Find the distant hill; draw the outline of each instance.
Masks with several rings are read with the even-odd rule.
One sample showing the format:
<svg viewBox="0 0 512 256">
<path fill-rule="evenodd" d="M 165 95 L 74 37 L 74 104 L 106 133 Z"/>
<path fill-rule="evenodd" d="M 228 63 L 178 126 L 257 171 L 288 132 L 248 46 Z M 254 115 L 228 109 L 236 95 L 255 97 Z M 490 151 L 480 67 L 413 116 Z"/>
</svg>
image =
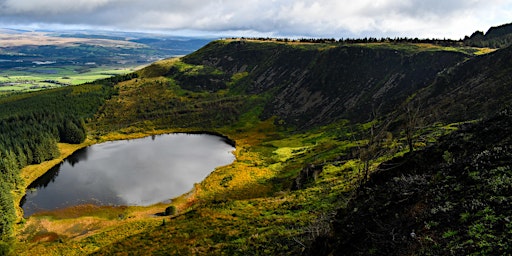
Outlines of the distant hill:
<svg viewBox="0 0 512 256">
<path fill-rule="evenodd" d="M 189 54 L 207 44 L 212 39 L 179 37 L 158 34 L 102 31 L 29 31 L 6 29 L 0 29 L 0 95 L 5 94 L 32 91 L 72 84 L 78 84 L 112 76 L 114 74 L 122 74 L 149 64 L 157 60 Z"/>
<path fill-rule="evenodd" d="M 185 37 L 168 35 L 136 32 L 108 31 L 96 31 L 83 30 L 79 31 L 56 31 L 49 34 L 59 37 L 66 38 L 100 39 L 114 40 L 120 42 L 131 42 L 139 44 L 151 49 L 150 53 L 159 59 L 188 54 L 200 48 L 214 39 L 210 38 Z"/>
<path fill-rule="evenodd" d="M 101 31 L 68 31 L 64 32 L 56 31 L 35 32 L 4 29 L 0 31 L 0 39 L 2 43 L 0 47 L 0 59 L 10 59 L 13 63 L 0 63 L 1 64 L 15 67 L 16 63 L 23 66 L 21 61 L 29 62 L 36 58 L 41 59 L 50 59 L 54 61 L 63 61 L 79 65 L 85 62 L 94 62 L 100 65 L 125 64 L 150 63 L 160 59 L 189 54 L 207 44 L 212 39 L 177 37 L 144 33 L 114 32 L 109 33 Z"/>
</svg>

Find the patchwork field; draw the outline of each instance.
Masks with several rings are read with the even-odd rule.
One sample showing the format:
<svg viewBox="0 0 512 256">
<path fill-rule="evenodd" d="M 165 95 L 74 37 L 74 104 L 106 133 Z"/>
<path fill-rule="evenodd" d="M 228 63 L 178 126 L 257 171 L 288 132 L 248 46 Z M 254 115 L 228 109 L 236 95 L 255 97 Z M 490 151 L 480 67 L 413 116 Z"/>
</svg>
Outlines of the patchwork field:
<svg viewBox="0 0 512 256">
<path fill-rule="evenodd" d="M 129 73 L 157 60 L 184 55 L 196 50 L 211 40 L 208 39 L 180 38 L 150 34 L 135 33 L 95 32 L 96 34 L 84 31 L 60 33 L 52 32 L 38 32 L 11 30 L 0 30 L 0 95 L 80 84 L 116 75 Z"/>
<path fill-rule="evenodd" d="M 135 71 L 144 66 L 130 67 L 118 66 L 120 67 L 107 66 L 86 68 L 71 66 L 59 66 L 46 67 L 37 67 L 14 70 L 0 70 L 0 94 L 6 94 L 16 92 L 25 92 L 58 87 L 62 86 L 82 84 L 96 80 L 106 78 L 115 75 L 120 75 Z"/>
</svg>

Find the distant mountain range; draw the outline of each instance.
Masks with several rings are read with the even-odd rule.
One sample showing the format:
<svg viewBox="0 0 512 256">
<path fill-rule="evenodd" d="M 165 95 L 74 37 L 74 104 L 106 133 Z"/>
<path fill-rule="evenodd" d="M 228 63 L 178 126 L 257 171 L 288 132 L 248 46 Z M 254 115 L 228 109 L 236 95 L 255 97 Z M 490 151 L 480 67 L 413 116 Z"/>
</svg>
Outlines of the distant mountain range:
<svg viewBox="0 0 512 256">
<path fill-rule="evenodd" d="M 0 29 L 0 56 L 1 59 L 6 59 L 6 56 L 23 56 L 24 58 L 32 56 L 40 58 L 56 58 L 65 59 L 68 61 L 78 61 L 87 56 L 86 62 L 93 62 L 101 64 L 124 63 L 149 63 L 160 59 L 184 55 L 193 52 L 206 44 L 212 40 L 211 38 L 199 38 L 170 36 L 160 34 L 82 30 L 78 31 L 31 31 L 12 29 Z M 91 50 L 90 46 L 98 49 L 96 50 Z M 80 46 L 88 48 L 89 49 L 80 49 Z M 65 48 L 73 45 L 72 49 Z M 104 49 L 108 52 L 106 55 Z"/>
</svg>

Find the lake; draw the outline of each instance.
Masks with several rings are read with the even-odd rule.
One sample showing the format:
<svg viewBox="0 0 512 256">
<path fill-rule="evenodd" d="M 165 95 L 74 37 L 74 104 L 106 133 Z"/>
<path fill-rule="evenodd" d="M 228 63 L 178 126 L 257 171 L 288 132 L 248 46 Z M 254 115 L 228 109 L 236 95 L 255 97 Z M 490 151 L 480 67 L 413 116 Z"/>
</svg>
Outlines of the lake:
<svg viewBox="0 0 512 256">
<path fill-rule="evenodd" d="M 167 201 L 191 190 L 194 184 L 200 182 L 205 178 L 217 167 L 227 165 L 233 162 L 235 158 L 231 151 L 235 149 L 231 142 L 222 137 L 204 134 L 166 134 L 139 139 L 109 142 L 94 145 L 77 151 L 31 184 L 27 189 L 27 193 L 21 203 L 26 218 L 36 212 L 58 209 L 83 204 L 108 205 L 139 205 L 144 206 Z"/>
</svg>

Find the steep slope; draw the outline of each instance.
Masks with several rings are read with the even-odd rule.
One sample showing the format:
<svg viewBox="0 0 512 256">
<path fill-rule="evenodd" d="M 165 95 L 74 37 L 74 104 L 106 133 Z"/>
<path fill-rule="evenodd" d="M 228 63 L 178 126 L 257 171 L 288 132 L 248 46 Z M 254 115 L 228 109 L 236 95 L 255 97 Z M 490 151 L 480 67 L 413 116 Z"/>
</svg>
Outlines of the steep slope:
<svg viewBox="0 0 512 256">
<path fill-rule="evenodd" d="M 264 108 L 262 119 L 276 116 L 287 124 L 303 129 L 325 124 L 342 119 L 349 119 L 356 122 L 363 122 L 372 118 L 372 113 L 384 114 L 392 111 L 396 105 L 418 90 L 430 84 L 438 73 L 461 62 L 468 57 L 464 53 L 426 48 L 411 44 L 399 49 L 389 45 L 377 45 L 373 47 L 365 45 L 333 45 L 303 44 L 299 45 L 237 41 L 230 42 L 213 42 L 203 49 L 184 58 L 183 61 L 191 64 L 210 66 L 230 74 L 247 72 L 245 77 L 238 84 L 234 85 L 234 90 L 242 90 L 250 94 L 270 94 L 269 99 Z"/>
<path fill-rule="evenodd" d="M 428 118 L 434 121 L 456 122 L 493 116 L 496 112 L 512 103 L 512 92 L 510 89 L 510 82 L 512 79 L 512 46 L 486 55 L 476 57 L 451 69 L 439 76 L 433 84 L 424 90 L 418 93 L 417 99 Z"/>
<path fill-rule="evenodd" d="M 511 62 L 512 48 L 508 47 L 489 54 L 473 58 L 440 74 L 433 84 L 418 92 L 409 103 L 416 104 L 420 110 L 418 114 L 429 123 L 439 122 L 448 123 L 484 119 L 476 124 L 462 126 L 461 130 L 443 138 L 439 142 L 424 150 L 406 155 L 381 164 L 365 186 L 360 188 L 347 207 L 339 210 L 334 221 L 331 236 L 319 238 L 306 254 L 321 255 L 505 255 L 510 253 L 512 249 L 508 244 L 512 209 L 508 206 L 510 198 L 511 134 L 510 127 L 512 120 L 510 108 L 511 100 Z"/>
<path fill-rule="evenodd" d="M 339 210 L 334 221 L 334 228 L 331 236 L 318 238 L 307 254 L 312 255 L 507 255 L 511 253 L 510 237 L 512 209 L 510 202 L 512 189 L 512 110 L 506 109 L 494 118 L 472 125 L 465 126 L 461 130 L 443 138 L 435 146 L 397 158 L 382 164 L 344 209 Z"/>
</svg>

